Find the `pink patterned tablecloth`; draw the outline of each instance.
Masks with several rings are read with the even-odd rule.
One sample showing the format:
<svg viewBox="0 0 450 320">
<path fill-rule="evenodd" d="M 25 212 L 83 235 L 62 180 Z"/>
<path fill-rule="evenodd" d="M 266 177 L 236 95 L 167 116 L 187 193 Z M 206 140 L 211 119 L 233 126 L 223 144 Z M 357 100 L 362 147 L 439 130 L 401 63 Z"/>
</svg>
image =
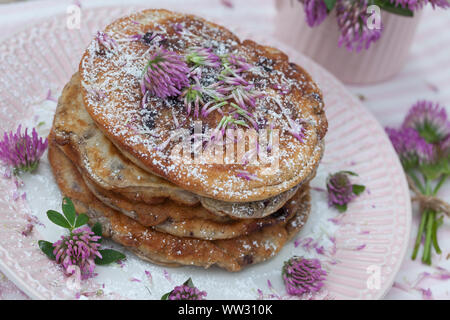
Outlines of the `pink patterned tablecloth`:
<svg viewBox="0 0 450 320">
<path fill-rule="evenodd" d="M 450 10 L 444 11 L 427 8 L 424 13 L 407 65 L 399 75 L 388 81 L 376 85 L 366 86 L 349 86 L 350 91 L 362 98 L 365 105 L 376 117 L 383 126 L 395 126 L 401 122 L 410 105 L 419 99 L 428 99 L 442 103 L 450 113 L 450 33 L 445 31 L 450 29 Z M 386 299 L 421 299 L 423 295 L 419 291 L 401 289 L 407 286 L 412 286 L 419 281 L 422 288 L 430 288 L 434 299 L 449 299 L 450 280 L 437 280 L 430 277 L 423 278 L 424 272 L 433 274 L 439 267 L 450 270 L 450 226 L 449 219 L 445 220 L 444 226 L 439 230 L 439 240 L 443 251 L 442 255 L 433 257 L 434 266 L 429 267 L 410 260 L 412 246 L 417 228 L 419 212 L 415 207 L 409 250 L 399 273 L 396 278 L 394 286 L 386 295 Z M 64 12 L 69 4 L 81 4 L 82 8 L 123 4 L 144 4 L 149 7 L 164 7 L 175 9 L 180 0 L 167 0 L 163 2 L 156 0 L 132 1 L 108 0 L 72 1 L 51 0 L 41 1 L 37 0 L 12 4 L 0 5 L 0 41 L 30 24 L 50 16 Z M 216 9 L 203 10 L 205 15 L 239 27 L 255 34 L 272 34 L 276 12 L 273 0 L 238 0 L 224 1 L 233 5 L 228 7 L 222 0 L 183 0 L 191 1 L 197 12 L 202 13 L 202 1 L 217 2 Z M 0 272 L 0 299 L 27 299 L 29 298 Z M 439 195 L 446 200 L 450 200 L 450 183 L 446 183 Z"/>
</svg>

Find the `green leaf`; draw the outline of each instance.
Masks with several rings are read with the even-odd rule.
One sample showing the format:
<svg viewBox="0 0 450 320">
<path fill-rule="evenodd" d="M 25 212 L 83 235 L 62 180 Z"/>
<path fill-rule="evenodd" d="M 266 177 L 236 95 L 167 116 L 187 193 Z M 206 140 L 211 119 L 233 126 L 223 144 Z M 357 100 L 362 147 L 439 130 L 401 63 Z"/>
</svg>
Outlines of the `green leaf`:
<svg viewBox="0 0 450 320">
<path fill-rule="evenodd" d="M 184 282 L 184 285 L 186 285 L 192 288 L 194 288 L 194 286 L 193 282 L 191 278 L 188 279 L 188 280 Z"/>
<path fill-rule="evenodd" d="M 97 257 L 94 262 L 98 265 L 104 265 L 109 264 L 116 261 L 125 259 L 126 257 L 124 254 L 118 251 L 111 249 L 105 249 L 103 250 L 99 250 L 100 254 L 103 255 L 101 259 Z"/>
<path fill-rule="evenodd" d="M 172 292 L 173 291 L 169 292 L 165 294 L 161 297 L 161 300 L 168 300 L 168 298 Z"/>
<path fill-rule="evenodd" d="M 44 240 L 39 240 L 38 243 L 40 249 L 46 254 L 49 259 L 54 260 L 56 259 L 55 255 L 53 253 L 54 248 L 52 243 Z"/>
<path fill-rule="evenodd" d="M 88 223 L 89 219 L 87 215 L 85 214 L 81 214 L 77 216 L 76 221 L 74 227 L 77 228 Z"/>
<path fill-rule="evenodd" d="M 50 221 L 51 221 L 57 225 L 62 226 L 60 227 L 66 228 L 70 230 L 72 227 L 65 217 L 61 214 L 57 212 L 52 210 L 48 210 L 47 213 L 47 215 Z"/>
<path fill-rule="evenodd" d="M 338 211 L 342 213 L 346 211 L 347 209 L 347 204 L 343 205 L 336 204 L 334 205 Z"/>
<path fill-rule="evenodd" d="M 97 222 L 96 222 L 92 228 L 91 230 L 93 231 L 96 236 L 98 236 L 102 237 L 102 227 L 101 223 Z M 99 242 L 99 244 L 102 240 L 102 238 L 101 238 L 96 242 Z"/>
<path fill-rule="evenodd" d="M 66 197 L 63 198 L 62 206 L 62 210 L 64 215 L 71 226 L 74 226 L 75 224 L 76 217 L 77 215 L 73 203 L 70 198 Z"/>
<path fill-rule="evenodd" d="M 390 13 L 400 15 L 406 17 L 413 17 L 414 15 L 413 11 L 410 10 L 406 8 L 404 8 L 400 6 L 396 6 L 395 4 L 385 0 L 374 0 L 374 4 L 379 6 L 381 9 Z"/>
<path fill-rule="evenodd" d="M 442 174 L 450 174 L 450 168 L 448 159 L 440 159 L 440 161 L 436 163 L 428 164 L 424 164 L 420 165 L 419 169 L 426 178 L 430 180 L 434 180 L 439 178 Z"/>
<path fill-rule="evenodd" d="M 365 187 L 366 186 L 362 185 L 353 184 L 352 189 L 353 187 L 353 192 L 355 195 L 359 195 L 363 193 L 365 191 Z"/>
<path fill-rule="evenodd" d="M 336 0 L 324 0 L 325 3 L 327 8 L 328 12 L 332 11 L 332 10 L 334 7 L 336 3 Z"/>
</svg>

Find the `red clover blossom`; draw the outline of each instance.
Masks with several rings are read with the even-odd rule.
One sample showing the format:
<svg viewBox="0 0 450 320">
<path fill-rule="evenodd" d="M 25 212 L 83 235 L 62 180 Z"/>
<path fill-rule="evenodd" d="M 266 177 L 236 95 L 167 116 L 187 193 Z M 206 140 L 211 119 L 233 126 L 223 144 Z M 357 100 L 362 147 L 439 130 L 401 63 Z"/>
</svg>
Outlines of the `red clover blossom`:
<svg viewBox="0 0 450 320">
<path fill-rule="evenodd" d="M 144 95 L 144 101 L 147 93 L 149 93 L 163 99 L 168 97 L 180 95 L 183 88 L 189 85 L 188 75 L 189 73 L 189 69 L 186 63 L 181 56 L 174 52 L 168 51 L 162 48 L 158 48 L 151 57 L 145 69 L 141 84 L 141 90 Z"/>
<path fill-rule="evenodd" d="M 392 144 L 400 159 L 406 171 L 420 164 L 429 163 L 434 161 L 434 146 L 423 139 L 416 130 L 412 128 L 405 127 L 398 130 L 390 128 L 386 128 L 386 131 L 390 139 Z"/>
<path fill-rule="evenodd" d="M 367 12 L 368 0 L 355 1 L 347 0 L 337 0 L 336 5 L 336 11 L 338 26 L 341 33 L 339 40 L 339 46 L 343 45 L 350 51 L 354 50 L 358 53 L 362 49 L 369 49 L 371 43 L 376 42 L 381 36 L 381 29 L 369 29 L 367 22 L 369 15 Z"/>
<path fill-rule="evenodd" d="M 382 25 L 378 28 L 369 28 L 368 21 L 372 13 L 366 11 L 370 5 L 375 3 L 370 0 L 338 0 L 334 1 L 316 0 L 297 0 L 303 4 L 307 24 L 311 27 L 315 27 L 321 24 L 334 9 L 336 14 L 338 27 L 341 34 L 338 42 L 339 46 L 345 46 L 347 50 L 359 52 L 363 49 L 369 49 L 370 45 L 375 42 L 381 37 L 382 31 Z M 389 0 L 396 8 L 381 7 L 383 9 L 401 15 L 412 15 L 411 11 L 417 11 L 429 4 L 434 8 L 440 8 L 445 9 L 450 8 L 450 0 Z"/>
<path fill-rule="evenodd" d="M 282 270 L 282 275 L 286 288 L 288 294 L 293 295 L 300 296 L 307 293 L 316 293 L 320 291 L 324 284 L 323 282 L 326 278 L 327 272 L 323 270 L 320 262 L 318 259 L 306 259 L 302 257 L 294 256 L 284 263 Z"/>
<path fill-rule="evenodd" d="M 438 255 L 442 252 L 438 244 L 437 231 L 442 221 L 442 215 L 439 219 L 437 214 L 446 209 L 434 204 L 443 202 L 435 196 L 448 177 L 448 167 L 450 152 L 450 123 L 445 109 L 438 104 L 428 101 L 419 101 L 412 106 L 404 120 L 400 130 L 385 128 L 408 176 L 408 182 L 415 193 L 431 197 L 431 203 L 418 197 L 422 213 L 420 225 L 418 229 L 413 251 L 411 258 L 415 261 L 423 239 L 425 238 L 422 262 L 430 266 L 432 262 L 432 247 Z M 432 186 L 435 180 L 437 185 Z M 416 172 L 421 173 L 419 177 Z"/>
<path fill-rule="evenodd" d="M 304 11 L 306 15 L 306 20 L 309 26 L 312 27 L 320 25 L 327 16 L 327 8 L 324 0 L 303 0 L 304 7 Z"/>
<path fill-rule="evenodd" d="M 194 285 L 191 278 L 190 278 L 181 285 L 176 287 L 170 292 L 162 296 L 161 300 L 206 300 L 204 299 L 207 295 L 206 291 L 201 291 L 197 288 Z M 165 273 L 166 276 L 166 270 Z"/>
<path fill-rule="evenodd" d="M 358 174 L 348 171 L 340 171 L 330 175 L 327 180 L 328 201 L 329 205 L 337 208 L 340 212 L 344 212 L 347 208 L 347 204 L 353 200 L 357 196 L 361 194 L 365 190 L 365 186 L 354 184 L 350 181 L 349 176 L 350 175 L 356 176 Z"/>
<path fill-rule="evenodd" d="M 445 109 L 438 104 L 426 100 L 418 102 L 412 106 L 399 130 L 388 128 L 386 130 L 396 151 L 400 158 L 403 165 L 407 171 L 421 164 L 432 164 L 448 156 L 450 147 L 450 123 Z"/>
<path fill-rule="evenodd" d="M 0 143 L 0 159 L 3 163 L 12 168 L 15 174 L 22 172 L 33 172 L 38 166 L 40 158 L 48 146 L 48 140 L 40 138 L 34 127 L 30 136 L 27 128 L 24 133 L 21 133 L 21 124 L 17 129 L 16 133 L 10 132 L 9 133 L 5 132 L 3 139 Z"/>
<path fill-rule="evenodd" d="M 261 92 L 255 90 L 253 85 L 243 78 L 243 73 L 254 67 L 243 58 L 230 54 L 219 58 L 210 48 L 194 47 L 188 49 L 184 57 L 159 47 L 151 57 L 145 69 L 141 82 L 141 90 L 143 95 L 142 104 L 144 106 L 150 94 L 163 99 L 169 97 L 176 96 L 183 99 L 187 114 L 190 115 L 192 110 L 195 118 L 206 117 L 212 112 L 217 110 L 223 117 L 215 131 L 222 135 L 229 125 L 239 125 L 247 127 L 247 120 L 258 131 L 258 125 L 254 115 L 249 109 L 256 106 L 256 100 L 264 96 Z M 216 82 L 206 85 L 201 84 L 202 72 L 201 67 L 223 68 L 218 75 Z M 236 110 L 225 115 L 222 109 L 227 105 Z M 136 35 L 134 40 L 143 40 L 142 35 Z M 235 100 L 235 104 L 228 100 Z"/>
<path fill-rule="evenodd" d="M 418 131 L 421 137 L 429 143 L 435 144 L 440 142 L 450 134 L 450 123 L 445 109 L 438 104 L 430 101 L 423 100 L 418 102 L 412 106 L 405 119 L 402 126 L 404 128 L 412 128 Z"/>
<path fill-rule="evenodd" d="M 179 286 L 176 286 L 169 296 L 167 300 L 204 300 L 204 296 L 205 298 L 207 294 L 205 291 L 200 291 L 198 288 L 194 287 L 190 287 L 187 285 L 183 285 Z"/>
<path fill-rule="evenodd" d="M 80 267 L 82 278 L 86 279 L 92 276 L 95 268 L 95 258 L 99 256 L 100 260 L 102 257 L 99 251 L 100 243 L 96 242 L 102 237 L 96 236 L 88 226 L 85 226 L 80 228 L 73 230 L 69 236 L 61 236 L 61 240 L 59 240 L 53 244 L 54 249 L 53 252 L 56 258 L 56 262 L 62 265 L 66 271 L 72 265 Z"/>
</svg>

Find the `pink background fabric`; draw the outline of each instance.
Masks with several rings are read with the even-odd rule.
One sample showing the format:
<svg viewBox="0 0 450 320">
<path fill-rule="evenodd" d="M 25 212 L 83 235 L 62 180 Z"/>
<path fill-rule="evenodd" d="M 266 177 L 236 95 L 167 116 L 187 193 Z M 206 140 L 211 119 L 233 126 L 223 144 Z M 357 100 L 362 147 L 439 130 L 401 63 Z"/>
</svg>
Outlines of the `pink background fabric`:
<svg viewBox="0 0 450 320">
<path fill-rule="evenodd" d="M 419 99 L 427 99 L 444 104 L 450 114 L 450 33 L 444 32 L 450 28 L 450 10 L 434 10 L 426 8 L 405 67 L 398 75 L 385 82 L 368 86 L 348 86 L 349 90 L 362 99 L 364 104 L 376 117 L 383 126 L 398 126 L 410 106 Z M 412 232 L 408 252 L 401 269 L 396 278 L 394 287 L 386 295 L 385 299 L 422 299 L 420 291 L 403 289 L 420 281 L 420 287 L 431 289 L 433 299 L 449 299 L 450 280 L 421 279 L 424 272 L 435 273 L 438 266 L 450 271 L 450 224 L 447 218 L 439 232 L 439 241 L 443 251 L 442 255 L 433 257 L 433 266 L 429 267 L 410 260 L 412 246 L 417 228 L 419 213 L 416 207 L 413 212 Z M 0 5 L 0 41 L 20 30 L 47 17 L 65 12 L 69 4 L 81 4 L 82 8 L 95 7 L 106 5 L 123 5 L 144 4 L 149 7 L 176 9 L 178 0 L 166 0 L 162 2 L 157 0 L 133 1 L 107 0 L 72 1 L 38 0 L 11 4 Z M 274 0 L 229 0 L 233 7 L 225 6 L 221 0 L 183 0 L 191 2 L 197 11 L 202 11 L 202 5 L 208 1 L 208 9 L 203 11 L 205 16 L 217 18 L 225 24 L 233 25 L 260 36 L 273 34 L 276 19 L 281 19 L 277 15 Z M 29 299 L 13 283 L 0 273 L 0 299 Z M 440 192 L 440 196 L 446 201 L 450 201 L 450 183 L 447 183 Z M 211 11 L 211 1 L 217 3 Z"/>
</svg>

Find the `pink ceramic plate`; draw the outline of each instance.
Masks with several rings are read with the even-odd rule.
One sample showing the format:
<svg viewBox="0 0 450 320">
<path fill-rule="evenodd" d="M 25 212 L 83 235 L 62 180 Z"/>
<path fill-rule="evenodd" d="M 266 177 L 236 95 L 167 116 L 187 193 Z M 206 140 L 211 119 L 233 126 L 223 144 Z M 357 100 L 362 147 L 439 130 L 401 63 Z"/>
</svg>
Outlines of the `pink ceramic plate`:
<svg viewBox="0 0 450 320">
<path fill-rule="evenodd" d="M 49 224 L 45 216 L 46 209 L 57 209 L 61 200 L 45 158 L 36 174 L 24 178 L 26 186 L 18 191 L 27 191 L 27 199 L 14 200 L 13 191 L 15 187 L 12 179 L 0 179 L 0 269 L 33 299 L 74 298 L 80 291 L 82 297 L 116 298 L 120 296 L 127 298 L 157 298 L 191 276 L 196 285 L 207 292 L 210 299 L 256 298 L 261 297 L 287 298 L 280 277 L 280 269 L 284 260 L 293 255 L 313 255 L 301 240 L 313 235 L 317 241 L 326 244 L 325 237 L 335 243 L 322 258 L 328 272 L 328 276 L 323 297 L 331 298 L 374 299 L 381 298 L 391 286 L 405 253 L 410 230 L 411 212 L 408 189 L 400 163 L 384 131 L 371 114 L 332 75 L 310 60 L 273 39 L 259 39 L 234 29 L 240 35 L 282 49 L 294 61 L 309 71 L 323 90 L 329 122 L 329 132 L 326 138 L 326 152 L 314 186 L 323 188 L 327 173 L 345 169 L 359 173 L 361 182 L 367 186 L 367 192 L 351 204 L 346 214 L 339 214 L 326 206 L 326 195 L 316 190 L 313 195 L 313 210 L 310 220 L 295 242 L 288 244 L 276 258 L 233 275 L 217 269 L 205 271 L 195 268 L 164 269 L 141 261 L 129 253 L 124 267 L 117 265 L 97 268 L 99 275 L 79 288 L 73 288 L 61 271 L 41 253 L 37 245 L 37 239 L 56 240 L 61 233 L 60 229 Z M 44 102 L 50 88 L 55 97 L 77 68 L 82 53 L 94 33 L 115 18 L 132 10 L 122 8 L 84 10 L 80 29 L 67 30 L 65 16 L 56 17 L 26 29 L 0 44 L 0 117 L 1 131 L 14 129 L 20 123 L 35 124 L 43 120 L 50 124 L 52 113 L 51 101 Z M 45 226 L 37 226 L 29 236 L 21 235 L 30 213 L 36 215 Z M 148 278 L 146 271 L 150 271 L 152 278 Z"/>
</svg>

